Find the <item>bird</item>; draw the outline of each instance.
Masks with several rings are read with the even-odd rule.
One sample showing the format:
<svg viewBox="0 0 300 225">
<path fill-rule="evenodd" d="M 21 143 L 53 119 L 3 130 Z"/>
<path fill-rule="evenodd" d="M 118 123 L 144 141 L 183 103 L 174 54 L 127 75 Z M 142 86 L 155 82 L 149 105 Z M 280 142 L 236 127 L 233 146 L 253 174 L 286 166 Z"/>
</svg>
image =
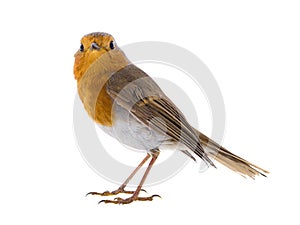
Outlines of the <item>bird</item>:
<svg viewBox="0 0 300 225">
<path fill-rule="evenodd" d="M 104 32 L 94 32 L 84 35 L 81 39 L 79 48 L 74 56 L 75 60 L 73 69 L 74 77 L 77 82 L 77 91 L 86 112 L 102 130 L 122 143 L 135 148 L 145 150 L 146 156 L 120 187 L 114 191 L 96 192 L 90 192 L 86 195 L 114 196 L 120 194 L 130 194 L 130 197 L 101 200 L 99 203 L 128 204 L 137 201 L 152 201 L 154 197 L 161 197 L 157 195 L 145 197 L 140 197 L 140 192 L 144 191 L 143 185 L 151 169 L 158 157 L 162 146 L 180 145 L 185 147 L 178 150 L 195 161 L 197 156 L 209 166 L 216 168 L 214 160 L 235 172 L 245 177 L 254 178 L 259 175 L 266 176 L 268 171 L 232 153 L 202 133 L 191 125 L 179 109 L 167 96 L 150 76 L 128 59 L 123 51 L 117 44 L 113 36 Z M 150 161 L 135 191 L 124 190 L 126 186 L 137 172 L 149 159 Z"/>
</svg>

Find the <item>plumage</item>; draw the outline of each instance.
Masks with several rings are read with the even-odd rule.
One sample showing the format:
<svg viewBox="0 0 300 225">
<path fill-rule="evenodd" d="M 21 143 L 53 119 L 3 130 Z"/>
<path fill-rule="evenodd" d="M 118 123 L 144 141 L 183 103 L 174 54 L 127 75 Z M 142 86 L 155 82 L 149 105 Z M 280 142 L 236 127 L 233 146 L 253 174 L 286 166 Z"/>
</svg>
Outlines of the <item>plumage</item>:
<svg viewBox="0 0 300 225">
<path fill-rule="evenodd" d="M 74 74 L 77 81 L 77 86 L 79 95 L 88 114 L 103 130 L 121 142 L 132 147 L 146 150 L 152 158 L 140 185 L 130 198 L 126 199 L 121 199 L 113 201 L 105 200 L 106 203 L 117 203 L 126 204 L 136 200 L 151 200 L 155 196 L 144 198 L 137 197 L 142 185 L 145 180 L 147 175 L 158 156 L 160 147 L 167 143 L 181 143 L 186 149 L 179 149 L 186 155 L 194 160 L 193 153 L 202 159 L 208 165 L 215 166 L 212 160 L 215 159 L 222 164 L 243 176 L 247 176 L 253 178 L 257 175 L 265 175 L 267 171 L 255 165 L 232 153 L 212 140 L 190 125 L 183 114 L 161 89 L 152 78 L 139 68 L 130 62 L 122 51 L 115 43 L 114 39 L 111 35 L 97 32 L 86 35 L 82 38 L 80 49 L 75 55 Z M 117 191 L 101 193 L 92 192 L 92 194 L 107 195 L 119 193 L 129 193 L 123 190 L 128 182 L 140 167 L 150 157 L 146 157 L 139 166 Z"/>
</svg>

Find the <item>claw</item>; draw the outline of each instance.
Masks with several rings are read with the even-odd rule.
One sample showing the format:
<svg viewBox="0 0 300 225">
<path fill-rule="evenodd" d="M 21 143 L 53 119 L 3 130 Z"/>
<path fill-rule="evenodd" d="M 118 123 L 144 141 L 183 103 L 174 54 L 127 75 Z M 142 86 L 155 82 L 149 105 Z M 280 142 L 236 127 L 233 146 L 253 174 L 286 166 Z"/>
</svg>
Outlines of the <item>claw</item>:
<svg viewBox="0 0 300 225">
<path fill-rule="evenodd" d="M 146 193 L 149 193 L 144 189 L 139 190 Z"/>
<path fill-rule="evenodd" d="M 103 202 L 106 203 L 104 202 L 108 200 L 102 200 L 97 203 L 100 204 Z"/>
<path fill-rule="evenodd" d="M 157 197 L 161 198 L 161 199 L 163 198 L 159 195 L 156 194 L 151 196 L 152 198 Z"/>
<path fill-rule="evenodd" d="M 99 193 L 95 192 L 90 192 L 88 193 L 84 196 L 93 195 L 97 195 Z"/>
</svg>

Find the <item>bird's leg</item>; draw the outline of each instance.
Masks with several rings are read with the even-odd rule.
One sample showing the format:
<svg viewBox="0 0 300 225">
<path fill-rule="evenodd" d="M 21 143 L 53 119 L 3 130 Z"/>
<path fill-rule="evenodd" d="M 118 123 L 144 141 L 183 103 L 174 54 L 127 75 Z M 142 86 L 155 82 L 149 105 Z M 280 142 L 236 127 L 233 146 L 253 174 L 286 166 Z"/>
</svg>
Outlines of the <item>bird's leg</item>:
<svg viewBox="0 0 300 225">
<path fill-rule="evenodd" d="M 98 203 L 102 203 L 102 202 L 106 203 L 123 204 L 128 204 L 134 201 L 152 201 L 154 197 L 161 197 L 158 195 L 153 195 L 149 197 L 139 197 L 139 194 L 142 189 L 142 187 L 149 173 L 159 154 L 159 150 L 157 148 L 156 150 L 152 150 L 151 153 L 152 158 L 140 182 L 140 183 L 135 191 L 131 197 L 125 199 L 121 198 L 118 197 L 113 200 L 102 200 Z"/>
<path fill-rule="evenodd" d="M 127 186 L 127 185 L 129 182 L 143 165 L 150 157 L 150 155 L 148 152 L 146 156 L 141 162 L 130 175 L 125 181 L 117 190 L 110 192 L 111 191 L 106 191 L 102 193 L 96 192 L 90 192 L 86 194 L 88 195 L 92 195 L 109 196 L 116 195 L 120 193 L 130 194 L 134 194 L 135 191 L 127 191 L 123 189 Z M 146 192 L 145 190 L 141 189 L 142 191 Z"/>
</svg>

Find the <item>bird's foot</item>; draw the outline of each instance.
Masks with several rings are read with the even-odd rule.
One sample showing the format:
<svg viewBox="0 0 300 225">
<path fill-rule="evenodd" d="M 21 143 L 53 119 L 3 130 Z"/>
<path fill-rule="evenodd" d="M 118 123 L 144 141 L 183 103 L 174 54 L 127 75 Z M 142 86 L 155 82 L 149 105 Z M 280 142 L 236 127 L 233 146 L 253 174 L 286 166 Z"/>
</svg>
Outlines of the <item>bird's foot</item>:
<svg viewBox="0 0 300 225">
<path fill-rule="evenodd" d="M 149 197 L 142 197 L 134 196 L 134 195 L 130 197 L 125 199 L 121 198 L 118 197 L 113 200 L 101 200 L 98 204 L 102 203 L 106 203 L 107 205 L 107 203 L 120 204 L 129 204 L 133 202 L 134 201 L 152 201 L 154 197 L 157 197 L 162 198 L 158 195 L 153 195 Z"/>
<path fill-rule="evenodd" d="M 86 196 L 91 195 L 107 196 L 111 196 L 120 194 L 124 193 L 122 194 L 134 194 L 135 191 L 127 191 L 123 189 L 125 188 L 120 188 L 116 190 L 111 192 L 109 191 L 101 192 L 103 193 L 97 192 L 90 192 L 86 194 Z M 147 191 L 143 189 L 140 190 L 147 193 Z"/>
</svg>

